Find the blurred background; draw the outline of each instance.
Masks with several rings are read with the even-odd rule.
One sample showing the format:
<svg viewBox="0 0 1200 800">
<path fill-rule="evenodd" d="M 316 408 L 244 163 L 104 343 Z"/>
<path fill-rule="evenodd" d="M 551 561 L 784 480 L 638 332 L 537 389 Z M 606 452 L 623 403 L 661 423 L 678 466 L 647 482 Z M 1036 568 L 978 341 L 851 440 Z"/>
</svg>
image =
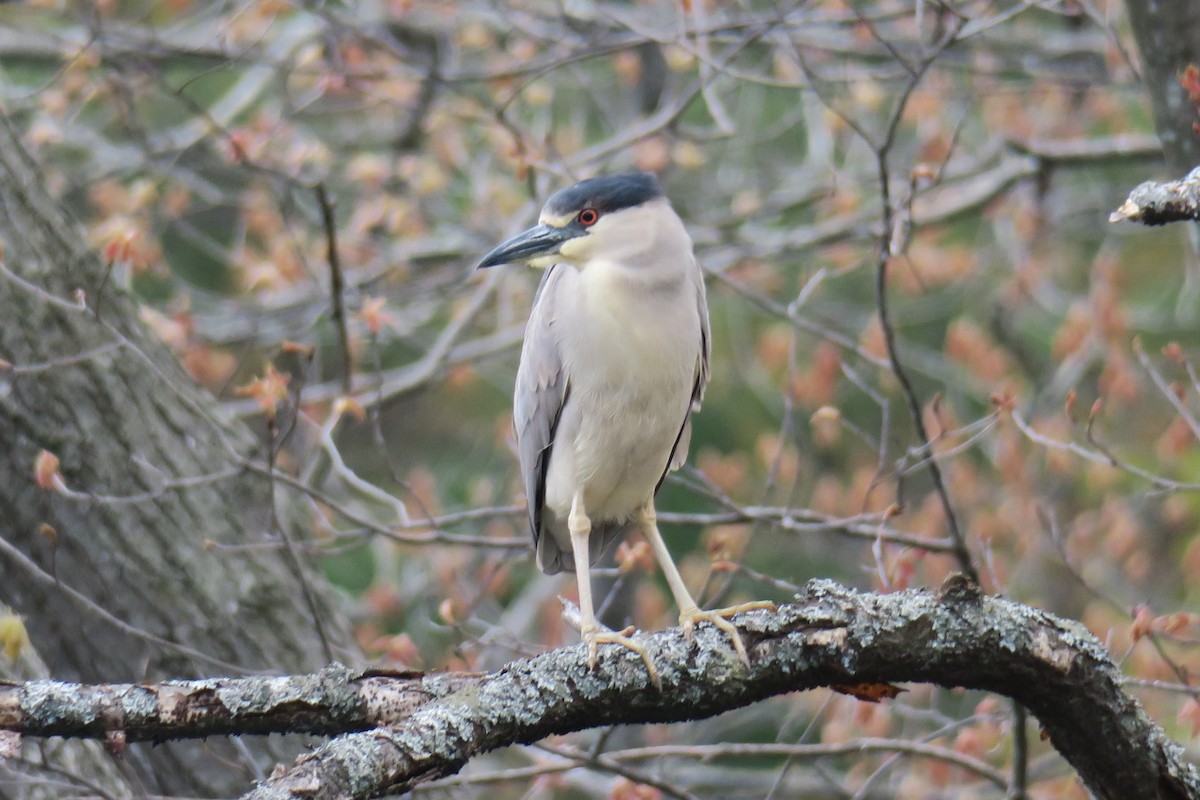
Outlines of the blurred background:
<svg viewBox="0 0 1200 800">
<path fill-rule="evenodd" d="M 80 219 L 118 284 L 139 298 L 142 318 L 229 416 L 252 423 L 281 478 L 274 489 L 348 612 L 364 662 L 388 668 L 485 670 L 574 641 L 557 598 L 576 595 L 570 577 L 539 575 L 533 562 L 511 431 L 511 394 L 522 332 L 540 274 L 517 266 L 475 273 L 481 254 L 532 222 L 548 193 L 585 176 L 634 169 L 655 171 L 690 230 L 707 277 L 714 336 L 713 379 L 695 427 L 689 466 L 665 482 L 658 501 L 667 541 L 702 603 L 788 598 L 810 578 L 830 578 L 870 591 L 936 586 L 964 566 L 955 543 L 962 541 L 985 589 L 1080 620 L 1110 648 L 1153 717 L 1194 754 L 1200 707 L 1186 681 L 1199 662 L 1200 384 L 1192 360 L 1200 348 L 1200 267 L 1186 229 L 1109 225 L 1108 215 L 1140 181 L 1182 175 L 1165 164 L 1126 8 L 1116 0 L 791 2 L 421 2 L 41 0 L 0 7 L 0 96 L 59 199 Z M 1014 768 L 1014 712 L 1004 698 L 917 685 L 877 706 L 823 690 L 781 697 L 706 722 L 585 732 L 475 759 L 460 776 L 418 790 L 418 796 L 520 798 L 981 798 L 1009 796 Z M 673 626 L 677 611 L 647 548 L 637 535 L 607 556 L 597 591 L 609 625 Z M 1025 722 L 1029 797 L 1087 797 L 1069 769 Z M 209 544 L 221 558 L 282 545 L 260 526 L 246 525 Z M 1155 78 L 1187 108 L 1185 87 Z"/>
</svg>

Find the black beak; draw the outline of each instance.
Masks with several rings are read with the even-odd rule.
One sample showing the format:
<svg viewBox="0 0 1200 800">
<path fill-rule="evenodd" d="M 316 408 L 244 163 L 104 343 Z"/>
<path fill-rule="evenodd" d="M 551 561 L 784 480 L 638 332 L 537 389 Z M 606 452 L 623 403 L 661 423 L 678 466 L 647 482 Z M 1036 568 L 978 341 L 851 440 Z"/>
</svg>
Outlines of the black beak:
<svg viewBox="0 0 1200 800">
<path fill-rule="evenodd" d="M 486 268 L 498 265 L 522 261 L 542 255 L 555 254 L 564 242 L 577 236 L 581 233 L 570 228 L 558 228 L 543 224 L 539 224 L 499 245 L 483 257 L 476 268 Z"/>
</svg>

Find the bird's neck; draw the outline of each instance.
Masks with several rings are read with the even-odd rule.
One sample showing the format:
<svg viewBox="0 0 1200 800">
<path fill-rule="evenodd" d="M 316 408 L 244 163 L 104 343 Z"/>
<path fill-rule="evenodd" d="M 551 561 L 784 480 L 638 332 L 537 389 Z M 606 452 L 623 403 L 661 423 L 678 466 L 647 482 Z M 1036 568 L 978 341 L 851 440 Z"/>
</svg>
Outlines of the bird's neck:
<svg viewBox="0 0 1200 800">
<path fill-rule="evenodd" d="M 649 255 L 630 254 L 620 260 L 594 259 L 578 268 L 581 279 L 588 292 L 618 292 L 630 299 L 679 291 L 683 289 L 687 281 L 689 264 L 678 258 L 673 257 L 665 262 L 660 255 L 653 262 Z M 690 250 L 686 256 L 691 261 Z"/>
</svg>

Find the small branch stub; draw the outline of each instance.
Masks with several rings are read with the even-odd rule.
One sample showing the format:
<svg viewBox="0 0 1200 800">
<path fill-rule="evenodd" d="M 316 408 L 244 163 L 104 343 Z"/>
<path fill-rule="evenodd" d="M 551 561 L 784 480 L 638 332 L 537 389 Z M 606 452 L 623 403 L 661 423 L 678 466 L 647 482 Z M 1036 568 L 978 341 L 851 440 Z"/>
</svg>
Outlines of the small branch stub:
<svg viewBox="0 0 1200 800">
<path fill-rule="evenodd" d="M 1180 180 L 1159 183 L 1151 181 L 1143 183 L 1132 190 L 1123 204 L 1109 216 L 1109 222 L 1113 223 L 1128 220 L 1151 226 L 1163 225 L 1174 222 L 1200 219 L 1200 166 Z"/>
</svg>

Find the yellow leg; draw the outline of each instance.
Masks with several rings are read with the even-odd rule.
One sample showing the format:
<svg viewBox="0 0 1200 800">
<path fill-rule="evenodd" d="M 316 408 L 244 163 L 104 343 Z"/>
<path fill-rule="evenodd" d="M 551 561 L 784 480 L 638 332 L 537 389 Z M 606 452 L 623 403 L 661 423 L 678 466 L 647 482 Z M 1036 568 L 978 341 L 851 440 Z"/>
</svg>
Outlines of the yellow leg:
<svg viewBox="0 0 1200 800">
<path fill-rule="evenodd" d="M 587 644 L 589 668 L 594 669 L 598 656 L 598 645 L 604 643 L 621 645 L 638 654 L 642 659 L 652 683 L 661 691 L 662 686 L 660 677 L 647 650 L 624 634 L 602 628 L 595 619 L 591 594 L 589 549 L 588 542 L 592 525 L 586 514 L 581 493 L 577 492 L 574 496 L 568 522 L 578 585 L 580 614 L 580 628 L 581 638 Z"/>
<path fill-rule="evenodd" d="M 687 588 L 658 530 L 656 512 L 651 498 L 641 509 L 639 513 L 642 530 L 652 547 L 680 611 L 679 618 L 687 636 L 691 636 L 696 624 L 700 622 L 710 622 L 729 636 L 737 654 L 744 664 L 749 665 L 748 655 L 737 628 L 728 618 L 744 611 L 775 608 L 774 602 L 766 601 L 757 601 L 722 609 L 710 610 L 701 610 Z"/>
</svg>

